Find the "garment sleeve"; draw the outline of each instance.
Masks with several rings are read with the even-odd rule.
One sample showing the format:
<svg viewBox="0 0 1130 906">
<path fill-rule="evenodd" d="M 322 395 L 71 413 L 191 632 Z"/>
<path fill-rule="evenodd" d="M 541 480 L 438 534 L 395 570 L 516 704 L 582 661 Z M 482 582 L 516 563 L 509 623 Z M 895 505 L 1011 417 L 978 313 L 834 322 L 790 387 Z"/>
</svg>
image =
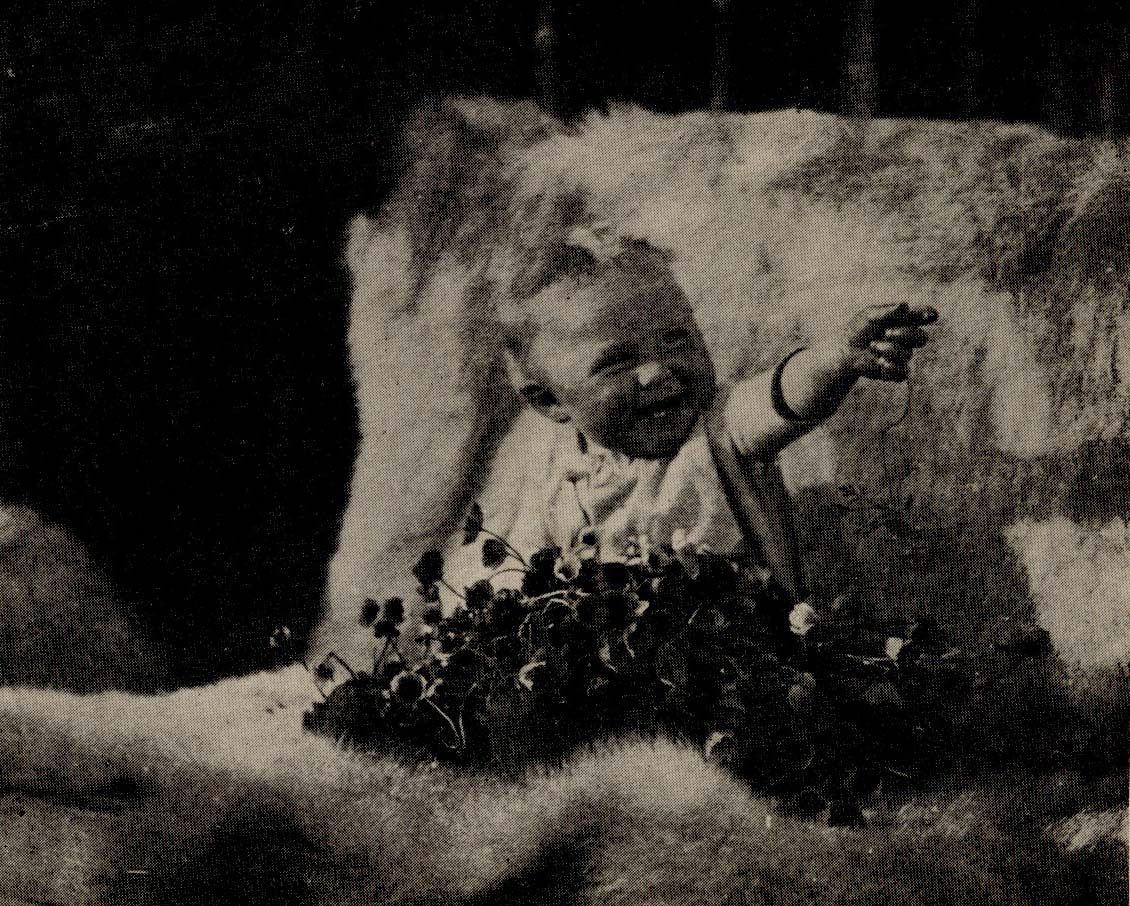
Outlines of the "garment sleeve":
<svg viewBox="0 0 1130 906">
<path fill-rule="evenodd" d="M 742 456 L 757 459 L 773 459 L 783 447 L 820 424 L 821 420 L 799 420 L 785 419 L 775 410 L 772 400 L 772 385 L 775 370 L 771 369 L 737 383 L 731 388 L 724 405 L 725 426 L 735 449 Z"/>
</svg>

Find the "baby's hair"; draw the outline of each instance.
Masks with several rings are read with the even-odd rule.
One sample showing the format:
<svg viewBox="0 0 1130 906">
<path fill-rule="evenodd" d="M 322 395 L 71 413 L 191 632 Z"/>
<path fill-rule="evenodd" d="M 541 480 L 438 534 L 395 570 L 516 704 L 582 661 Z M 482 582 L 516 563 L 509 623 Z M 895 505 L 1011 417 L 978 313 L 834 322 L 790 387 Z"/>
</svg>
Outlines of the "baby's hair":
<svg viewBox="0 0 1130 906">
<path fill-rule="evenodd" d="M 632 237 L 609 237 L 603 234 L 602 224 L 590 228 L 578 227 L 571 231 L 566 239 L 533 260 L 498 311 L 504 348 L 521 362 L 534 335 L 552 313 L 548 308 L 561 302 L 560 298 L 550 298 L 545 290 L 560 284 L 567 294 L 569 288 L 578 289 L 608 279 L 629 279 L 642 282 L 673 281 L 669 266 L 671 255 L 643 239 Z"/>
</svg>

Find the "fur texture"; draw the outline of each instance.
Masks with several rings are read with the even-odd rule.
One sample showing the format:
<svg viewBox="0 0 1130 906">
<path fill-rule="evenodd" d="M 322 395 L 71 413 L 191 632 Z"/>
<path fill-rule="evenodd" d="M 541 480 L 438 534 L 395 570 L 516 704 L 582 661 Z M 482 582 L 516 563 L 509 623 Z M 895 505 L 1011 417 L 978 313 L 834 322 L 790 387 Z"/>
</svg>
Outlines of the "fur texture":
<svg viewBox="0 0 1130 906">
<path fill-rule="evenodd" d="M 916 382 L 910 422 L 886 434 L 902 402 L 886 389 L 866 389 L 832 422 L 786 455 L 815 579 L 826 589 L 853 584 L 894 615 L 929 605 L 965 640 L 982 638 L 1000 620 L 1033 617 L 1031 588 L 1002 532 L 1024 519 L 1068 518 L 1095 531 L 1130 499 L 1125 438 L 1129 204 L 1124 149 L 1069 141 L 1032 127 L 987 123 L 851 122 L 808 112 L 664 117 L 625 107 L 566 133 L 527 106 L 458 101 L 425 110 L 404 137 L 411 169 L 382 215 L 356 221 L 347 251 L 355 283 L 349 338 L 363 435 L 314 655 L 330 650 L 361 664 L 372 643 L 356 620 L 364 597 L 398 594 L 417 555 L 447 542 L 471 497 L 481 497 L 489 519 L 504 522 L 542 435 L 516 410 L 497 366 L 493 312 L 500 294 L 517 293 L 532 260 L 573 224 L 602 218 L 670 250 L 725 378 L 763 367 L 804 336 L 815 314 L 842 316 L 865 304 L 923 297 L 941 309 L 944 327 Z M 299 715 L 311 693 L 304 674 L 294 669 L 161 696 L 74 695 L 15 688 L 0 690 L 0 894 L 17 902 L 253 903 L 932 903 L 1125 902 L 1124 852 L 1112 841 L 1119 817 L 1056 824 L 1056 835 L 1079 846 L 1067 861 L 1044 826 L 1094 804 L 1070 777 L 1041 791 L 1018 779 L 960 795 L 926 796 L 876 813 L 868 831 L 834 830 L 787 819 L 690 751 L 661 741 L 613 744 L 577 758 L 566 770 L 511 783 L 422 771 L 348 755 L 300 732 Z M 840 512 L 835 485 L 855 483 L 876 500 L 895 490 L 916 495 L 895 524 L 864 532 Z M 1058 621 L 1072 605 L 1055 581 L 1025 564 Z M 1112 849 L 1114 869 L 1091 885 L 1088 860 Z M 1034 528 L 1009 532 L 1025 558 L 1043 536 Z M 1005 704 L 1039 698 L 1039 685 Z"/>
<path fill-rule="evenodd" d="M 301 731 L 299 716 L 311 689 L 305 672 L 293 669 L 150 698 L 110 693 L 86 697 L 16 688 L 0 691 L 0 840 L 0 893 L 16 902 L 116 903 L 542 903 L 663 904 L 720 903 L 1072 903 L 1074 875 L 1037 820 L 1020 833 L 995 827 L 975 793 L 940 808 L 931 796 L 876 816 L 869 831 L 836 830 L 790 819 L 685 748 L 661 741 L 623 742 L 578 756 L 566 769 L 512 783 L 419 770 L 348 754 Z"/>
<path fill-rule="evenodd" d="M 1126 350 L 1130 348 L 1125 301 L 1130 271 L 1130 175 L 1125 147 L 1068 140 L 1037 127 L 986 122 L 871 121 L 866 125 L 810 111 L 662 116 L 625 106 L 566 131 L 544 122 L 531 106 L 460 100 L 424 109 L 405 136 L 411 169 L 381 216 L 356 220 L 348 249 L 354 284 L 350 342 L 363 432 L 351 496 L 327 589 L 326 611 L 312 649 L 315 658 L 331 649 L 363 664 L 372 646 L 356 619 L 364 597 L 411 593 L 405 570 L 423 550 L 447 544 L 470 497 L 481 495 L 490 524 L 506 527 L 528 465 L 544 454 L 545 433 L 530 414 L 518 416 L 496 360 L 494 314 L 499 303 L 517 295 L 540 254 L 575 225 L 602 221 L 669 251 L 725 380 L 770 365 L 822 323 L 849 315 L 863 305 L 908 300 L 929 302 L 942 312 L 935 343 L 919 357 L 906 419 L 892 432 L 908 391 L 879 385 L 861 385 L 831 422 L 786 450 L 781 462 L 796 496 L 804 552 L 818 593 L 853 587 L 891 618 L 926 609 L 940 617 L 963 644 L 979 646 L 1013 623 L 1035 619 L 1032 591 L 1005 534 L 1018 519 L 1064 516 L 1096 530 L 1130 505 Z M 868 521 L 868 512 L 845 506 L 836 488 L 846 483 L 861 489 L 860 502 L 898 503 L 890 518 Z M 1062 671 L 1075 671 L 1079 653 L 1066 650 Z"/>
</svg>

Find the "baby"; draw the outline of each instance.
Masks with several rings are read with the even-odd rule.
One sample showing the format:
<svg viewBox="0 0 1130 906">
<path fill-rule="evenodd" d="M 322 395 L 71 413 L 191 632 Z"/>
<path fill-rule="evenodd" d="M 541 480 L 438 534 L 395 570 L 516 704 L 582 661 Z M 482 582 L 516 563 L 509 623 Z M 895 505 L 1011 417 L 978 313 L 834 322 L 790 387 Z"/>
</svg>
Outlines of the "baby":
<svg viewBox="0 0 1130 906">
<path fill-rule="evenodd" d="M 678 286 L 663 253 L 641 240 L 600 241 L 590 231 L 561 249 L 533 292 L 502 312 L 504 354 L 510 379 L 520 396 L 547 419 L 546 430 L 560 434 L 548 445 L 551 452 L 505 537 L 524 556 L 549 545 L 567 551 L 588 548 L 604 559 L 621 557 L 643 538 L 655 544 L 704 546 L 720 553 L 751 552 L 798 597 L 804 593 L 797 576 L 788 505 L 775 462 L 779 450 L 835 412 L 859 377 L 904 381 L 913 351 L 928 341 L 924 327 L 938 317 L 933 308 L 892 305 L 867 308 L 830 338 L 787 354 L 774 368 L 725 389 L 718 386 L 714 367 L 688 301 Z"/>
</svg>

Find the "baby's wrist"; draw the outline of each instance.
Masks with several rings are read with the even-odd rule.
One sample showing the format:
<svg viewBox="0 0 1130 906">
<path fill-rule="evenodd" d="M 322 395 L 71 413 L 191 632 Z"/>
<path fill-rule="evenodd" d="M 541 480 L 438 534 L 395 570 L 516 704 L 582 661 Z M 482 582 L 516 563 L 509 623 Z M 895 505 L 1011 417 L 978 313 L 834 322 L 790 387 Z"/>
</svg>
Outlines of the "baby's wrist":
<svg viewBox="0 0 1130 906">
<path fill-rule="evenodd" d="M 854 366 L 855 358 L 850 349 L 847 345 L 828 341 L 812 346 L 812 366 L 815 374 L 825 381 L 837 383 L 859 377 Z"/>
</svg>

